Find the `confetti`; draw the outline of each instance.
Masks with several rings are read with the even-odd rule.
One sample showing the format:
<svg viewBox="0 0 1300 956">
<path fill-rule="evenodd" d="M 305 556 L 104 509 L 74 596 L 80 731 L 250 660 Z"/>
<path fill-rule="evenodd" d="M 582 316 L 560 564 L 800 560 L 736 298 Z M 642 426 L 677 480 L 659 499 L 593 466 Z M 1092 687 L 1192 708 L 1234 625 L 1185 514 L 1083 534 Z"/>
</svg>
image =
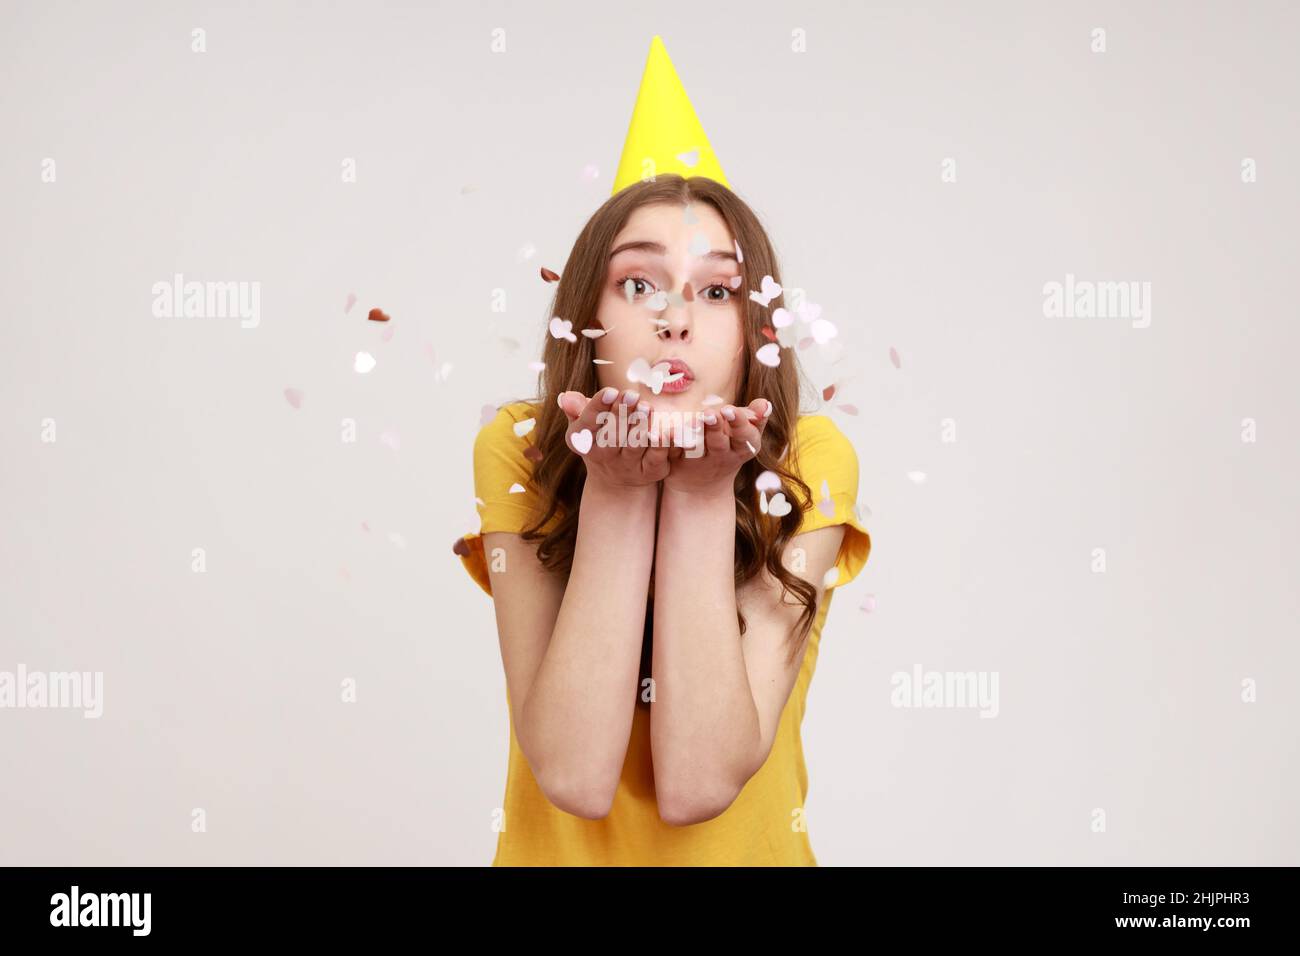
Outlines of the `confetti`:
<svg viewBox="0 0 1300 956">
<path fill-rule="evenodd" d="M 540 267 L 540 273 L 541 277 L 546 283 L 558 282 L 560 278 L 559 274 L 545 267 Z"/>
<path fill-rule="evenodd" d="M 391 325 L 387 325 L 381 332 L 381 339 L 386 342 L 391 341 L 395 332 L 395 326 Z"/>
<path fill-rule="evenodd" d="M 701 403 L 704 406 L 711 406 L 725 403 L 725 399 L 718 395 L 710 393 Z"/>
<path fill-rule="evenodd" d="M 858 410 L 856 406 L 851 404 L 842 404 L 835 406 L 840 410 L 847 414 L 855 416 L 858 414 Z"/>
<path fill-rule="evenodd" d="M 524 486 L 518 483 L 513 483 L 508 490 L 508 493 L 513 494 L 524 493 L 525 490 Z"/>
<path fill-rule="evenodd" d="M 382 311 L 380 308 L 372 308 L 367 317 L 369 321 L 384 322 L 390 321 L 390 316 Z"/>
<path fill-rule="evenodd" d="M 686 302 L 691 302 L 695 300 L 694 292 L 689 283 L 684 283 L 681 293 L 682 299 Z"/>
<path fill-rule="evenodd" d="M 758 349 L 755 354 L 758 361 L 768 367 L 778 367 L 780 364 L 780 346 L 774 342 L 763 346 Z"/>
<path fill-rule="evenodd" d="M 922 484 L 926 479 L 926 473 L 921 471 L 909 471 L 906 476 L 916 484 Z"/>
<path fill-rule="evenodd" d="M 590 451 L 593 441 L 593 435 L 590 429 L 583 429 L 572 434 L 571 439 L 573 448 L 581 455 L 585 455 Z"/>
<path fill-rule="evenodd" d="M 701 232 L 697 232 L 692 237 L 688 246 L 688 252 L 693 256 L 698 257 L 702 257 L 709 251 L 710 243 L 707 237 Z"/>
<path fill-rule="evenodd" d="M 860 610 L 867 613 L 873 612 L 876 608 L 876 600 L 875 595 L 869 594 L 864 597 L 863 603 L 860 606 Z"/>
<path fill-rule="evenodd" d="M 738 263 L 743 263 L 743 254 L 739 245 L 738 240 L 733 239 L 733 243 L 734 245 Z"/>
<path fill-rule="evenodd" d="M 761 333 L 772 342 L 777 342 L 778 338 L 777 334 L 771 327 L 763 326 L 759 328 Z"/>
<path fill-rule="evenodd" d="M 794 321 L 794 314 L 783 307 L 779 307 L 773 311 L 772 318 L 773 325 L 777 328 L 783 328 L 791 325 Z"/>
<path fill-rule="evenodd" d="M 539 462 L 543 460 L 544 455 L 540 448 L 533 445 L 528 445 L 523 454 L 526 459 L 533 462 Z"/>
<path fill-rule="evenodd" d="M 346 299 L 345 309 L 345 313 L 349 312 L 351 308 L 355 305 L 357 298 L 354 293 L 349 293 Z"/>
<path fill-rule="evenodd" d="M 604 365 L 613 364 L 612 360 L 598 359 L 593 359 L 593 363 L 599 365 Z"/>
<path fill-rule="evenodd" d="M 839 567 L 831 566 L 824 575 L 822 581 L 822 585 L 825 590 L 834 586 L 838 580 L 839 576 Z"/>
<path fill-rule="evenodd" d="M 687 204 L 684 208 L 684 213 L 683 220 L 685 224 L 690 225 L 698 224 L 699 220 L 693 209 L 693 204 Z"/>
<path fill-rule="evenodd" d="M 728 284 L 731 289 L 735 290 L 739 288 L 743 281 L 743 276 L 739 275 L 731 277 L 728 281 Z"/>
<path fill-rule="evenodd" d="M 576 342 L 576 337 L 572 332 L 572 321 L 562 319 L 557 316 L 551 319 L 549 325 L 549 330 L 552 337 L 558 339 L 565 339 L 571 342 Z"/>
<path fill-rule="evenodd" d="M 464 557 L 468 557 L 471 553 L 470 548 L 464 537 L 459 537 L 453 544 L 452 550 L 454 554 Z"/>
<path fill-rule="evenodd" d="M 818 344 L 824 345 L 832 339 L 838 334 L 837 329 L 832 323 L 824 319 L 817 319 L 811 323 L 811 332 L 814 339 Z"/>
<path fill-rule="evenodd" d="M 286 388 L 283 393 L 286 400 L 293 408 L 298 409 L 301 407 L 303 396 L 301 390 L 294 388 Z"/>
<path fill-rule="evenodd" d="M 779 475 L 769 470 L 765 470 L 758 475 L 755 484 L 756 489 L 761 491 L 776 490 L 780 488 L 782 483 Z"/>
<path fill-rule="evenodd" d="M 699 150 L 695 149 L 683 153 L 677 154 L 676 158 L 685 165 L 692 168 L 698 164 L 699 160 Z"/>
<path fill-rule="evenodd" d="M 362 521 L 361 526 L 362 530 L 369 534 L 371 529 L 366 521 Z"/>
<path fill-rule="evenodd" d="M 901 369 L 901 359 L 896 349 L 891 346 L 889 352 L 890 361 L 896 369 Z"/>
<path fill-rule="evenodd" d="M 601 328 L 596 329 L 585 329 L 581 330 L 581 334 L 586 337 L 591 339 L 595 339 L 606 335 L 608 330 Z"/>
<path fill-rule="evenodd" d="M 594 181 L 599 178 L 599 167 L 595 164 L 587 164 L 582 170 L 580 174 L 581 178 L 587 181 Z"/>
<path fill-rule="evenodd" d="M 389 429 L 380 434 L 380 442 L 395 451 L 400 450 L 400 436 L 395 430 Z"/>
<path fill-rule="evenodd" d="M 519 437 L 523 437 L 533 430 L 536 424 L 536 418 L 528 418 L 516 422 L 513 426 L 514 434 Z"/>
<path fill-rule="evenodd" d="M 535 372 L 539 372 L 545 369 L 545 363 L 540 361 L 531 361 L 527 364 L 529 369 Z"/>
<path fill-rule="evenodd" d="M 367 374 L 374 368 L 376 363 L 374 357 L 368 352 L 363 351 L 356 353 L 354 359 L 354 367 L 355 371 L 361 374 Z"/>
<path fill-rule="evenodd" d="M 521 262 L 531 258 L 536 252 L 535 246 L 531 242 L 527 242 L 518 250 L 517 257 Z"/>
<path fill-rule="evenodd" d="M 771 300 L 780 295 L 782 291 L 782 287 L 774 281 L 770 275 L 765 275 L 762 280 L 760 290 L 750 292 L 750 299 L 757 302 L 764 307 L 768 306 Z"/>
<path fill-rule="evenodd" d="M 767 504 L 765 512 L 775 517 L 783 517 L 791 512 L 792 506 L 782 492 L 777 492 Z"/>
<path fill-rule="evenodd" d="M 822 390 L 822 396 L 823 400 L 829 402 L 835 394 L 836 390 L 836 385 L 833 383 Z"/>
</svg>

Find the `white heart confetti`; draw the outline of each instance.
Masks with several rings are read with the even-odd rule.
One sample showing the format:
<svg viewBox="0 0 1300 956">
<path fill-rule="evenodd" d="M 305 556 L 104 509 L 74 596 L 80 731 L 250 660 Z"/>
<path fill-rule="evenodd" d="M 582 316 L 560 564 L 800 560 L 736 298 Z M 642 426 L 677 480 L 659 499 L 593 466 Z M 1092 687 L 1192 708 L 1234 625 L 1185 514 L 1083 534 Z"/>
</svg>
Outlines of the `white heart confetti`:
<svg viewBox="0 0 1300 956">
<path fill-rule="evenodd" d="M 508 493 L 513 494 L 524 493 L 526 489 L 520 483 L 514 483 L 509 487 Z"/>
<path fill-rule="evenodd" d="M 593 435 L 590 429 L 583 429 L 571 435 L 571 441 L 574 448 L 579 454 L 586 455 L 591 449 L 593 442 Z"/>
<path fill-rule="evenodd" d="M 516 422 L 513 426 L 513 430 L 516 436 L 522 437 L 531 432 L 536 424 L 535 418 L 528 418 Z"/>
<path fill-rule="evenodd" d="M 777 367 L 780 363 L 780 346 L 776 343 L 769 343 L 760 347 L 756 352 L 756 357 L 759 362 L 769 367 Z"/>
<path fill-rule="evenodd" d="M 762 280 L 760 290 L 750 292 L 750 298 L 763 306 L 768 306 L 771 300 L 781 294 L 783 288 L 769 275 L 765 275 Z"/>
<path fill-rule="evenodd" d="M 837 335 L 837 329 L 833 324 L 824 319 L 817 319 L 811 323 L 811 330 L 814 340 L 819 344 L 825 344 Z"/>
<path fill-rule="evenodd" d="M 779 475 L 769 470 L 765 470 L 756 478 L 755 488 L 761 491 L 776 490 L 780 488 L 782 483 Z"/>
<path fill-rule="evenodd" d="M 777 492 L 768 503 L 767 512 L 776 517 L 782 517 L 790 513 L 792 509 L 792 505 L 785 497 L 783 493 Z"/>
<path fill-rule="evenodd" d="M 772 323 L 775 328 L 780 329 L 791 325 L 794 321 L 794 315 L 788 310 L 783 307 L 779 307 L 772 313 Z"/>
<path fill-rule="evenodd" d="M 375 366 L 376 362 L 374 358 L 370 353 L 364 351 L 356 353 L 354 360 L 354 367 L 355 371 L 361 374 L 369 373 Z"/>
<path fill-rule="evenodd" d="M 559 339 L 565 339 L 571 342 L 576 342 L 576 337 L 572 332 L 572 325 L 571 321 L 562 319 L 557 316 L 551 319 L 549 325 L 549 330 L 552 337 Z"/>
<path fill-rule="evenodd" d="M 832 565 L 823 576 L 822 585 L 825 590 L 834 586 L 838 580 L 839 576 L 839 568 Z"/>
</svg>

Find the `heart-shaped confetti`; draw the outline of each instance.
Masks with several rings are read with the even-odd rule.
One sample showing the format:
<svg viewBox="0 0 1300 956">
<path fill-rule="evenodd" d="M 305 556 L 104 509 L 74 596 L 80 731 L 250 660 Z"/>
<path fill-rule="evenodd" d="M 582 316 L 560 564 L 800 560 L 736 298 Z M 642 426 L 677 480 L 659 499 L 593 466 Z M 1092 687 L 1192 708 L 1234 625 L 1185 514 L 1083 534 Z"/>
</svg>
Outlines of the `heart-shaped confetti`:
<svg viewBox="0 0 1300 956">
<path fill-rule="evenodd" d="M 759 362 L 769 367 L 777 367 L 780 363 L 780 346 L 775 343 L 770 343 L 759 348 L 756 352 L 755 356 Z"/>
<path fill-rule="evenodd" d="M 701 232 L 697 232 L 692 237 L 688 245 L 688 252 L 693 256 L 698 257 L 702 257 L 709 251 L 710 243 L 707 237 Z"/>
<path fill-rule="evenodd" d="M 916 484 L 922 484 L 926 479 L 926 473 L 922 471 L 909 471 L 906 476 Z"/>
<path fill-rule="evenodd" d="M 667 293 L 661 290 L 655 293 L 646 300 L 646 305 L 654 311 L 659 312 L 665 310 L 669 303 L 669 297 Z"/>
<path fill-rule="evenodd" d="M 699 149 L 694 149 L 683 153 L 677 154 L 676 158 L 685 165 L 692 168 L 698 164 L 699 160 Z"/>
<path fill-rule="evenodd" d="M 549 330 L 552 337 L 558 339 L 565 339 L 571 342 L 576 342 L 576 337 L 572 332 L 572 322 L 558 317 L 553 317 L 550 321 L 549 326 Z"/>
<path fill-rule="evenodd" d="M 712 393 L 704 398 L 701 404 L 706 407 L 725 403 L 725 399 L 718 395 Z"/>
<path fill-rule="evenodd" d="M 856 406 L 851 404 L 842 404 L 835 406 L 840 410 L 847 414 L 855 416 L 858 414 L 858 410 Z"/>
<path fill-rule="evenodd" d="M 536 424 L 536 418 L 528 418 L 516 422 L 513 426 L 514 434 L 519 437 L 523 437 L 533 430 Z"/>
<path fill-rule="evenodd" d="M 733 243 L 734 245 L 738 263 L 743 263 L 743 254 L 739 245 L 738 240 L 733 239 Z"/>
<path fill-rule="evenodd" d="M 593 442 L 593 435 L 590 429 L 582 429 L 571 436 L 572 447 L 581 455 L 586 455 L 591 449 Z"/>
<path fill-rule="evenodd" d="M 368 374 L 375 366 L 376 362 L 373 356 L 369 352 L 362 351 L 357 353 L 354 358 L 354 367 L 355 371 L 361 374 Z"/>
<path fill-rule="evenodd" d="M 581 334 L 585 337 L 592 339 L 595 339 L 606 335 L 608 330 L 601 328 L 597 328 L 593 329 L 585 329 L 581 330 Z"/>
<path fill-rule="evenodd" d="M 781 294 L 783 288 L 769 275 L 765 275 L 762 280 L 760 290 L 750 292 L 750 298 L 763 306 L 768 306 L 771 300 Z"/>
<path fill-rule="evenodd" d="M 480 427 L 485 426 L 496 418 L 497 411 L 497 407 L 493 405 L 483 405 L 480 411 Z"/>
<path fill-rule="evenodd" d="M 819 344 L 824 345 L 837 335 L 837 329 L 832 323 L 824 319 L 818 319 L 811 323 L 811 330 L 814 340 Z"/>
<path fill-rule="evenodd" d="M 526 492 L 524 486 L 518 483 L 513 483 L 508 490 L 508 494 L 517 494 Z"/>
<path fill-rule="evenodd" d="M 782 484 L 780 476 L 774 472 L 766 470 L 759 474 L 756 480 L 755 485 L 756 489 L 760 491 L 778 490 Z"/>
<path fill-rule="evenodd" d="M 822 583 L 824 589 L 828 589 L 834 586 L 837 582 L 839 578 L 839 570 L 837 566 L 833 566 L 827 570 L 823 576 Z"/>
<path fill-rule="evenodd" d="M 523 454 L 526 459 L 533 462 L 539 462 L 543 460 L 544 456 L 540 448 L 533 445 L 528 445 L 525 449 Z"/>
<path fill-rule="evenodd" d="M 471 550 L 464 537 L 460 537 L 453 543 L 453 553 L 462 557 L 467 557 L 471 554 Z"/>
<path fill-rule="evenodd" d="M 771 328 L 767 326 L 762 326 L 760 329 L 761 334 L 773 342 L 777 342 L 778 337 L 776 332 Z"/>
<path fill-rule="evenodd" d="M 517 255 L 520 262 L 531 258 L 536 252 L 536 247 L 530 242 L 526 242 L 519 248 Z"/>
<path fill-rule="evenodd" d="M 400 436 L 395 430 L 389 429 L 380 434 L 380 442 L 395 451 L 400 450 Z"/>
<path fill-rule="evenodd" d="M 386 322 L 390 321 L 390 316 L 382 311 L 380 308 L 372 308 L 369 312 L 367 320 L 379 322 Z"/>
<path fill-rule="evenodd" d="M 794 321 L 794 314 L 783 307 L 779 307 L 772 313 L 772 323 L 777 328 L 782 328 L 791 325 Z"/>
<path fill-rule="evenodd" d="M 293 408 L 297 409 L 301 408 L 303 398 L 303 394 L 301 390 L 294 388 L 286 388 L 283 393 L 286 400 Z"/>
<path fill-rule="evenodd" d="M 599 178 L 599 167 L 595 164 L 587 164 L 582 170 L 580 174 L 581 178 L 587 181 L 594 181 Z"/>
<path fill-rule="evenodd" d="M 544 281 L 549 283 L 558 282 L 560 278 L 559 274 L 545 267 L 540 267 L 540 273 L 541 277 Z"/>
<path fill-rule="evenodd" d="M 823 389 L 822 394 L 823 400 L 829 402 L 835 394 L 836 390 L 836 386 L 834 383 Z"/>
<path fill-rule="evenodd" d="M 355 305 L 357 298 L 355 294 L 349 293 L 346 299 L 345 309 L 345 313 L 350 312 L 350 309 Z"/>
<path fill-rule="evenodd" d="M 739 288 L 743 281 L 743 276 L 739 275 L 731 277 L 728 281 L 728 284 L 731 289 L 735 290 Z"/>
<path fill-rule="evenodd" d="M 876 606 L 876 597 L 872 593 L 864 596 L 863 602 L 860 606 L 860 610 L 867 613 L 875 612 Z"/>
<path fill-rule="evenodd" d="M 889 353 L 890 361 L 896 369 L 901 369 L 901 359 L 896 349 L 891 346 Z"/>
<path fill-rule="evenodd" d="M 791 503 L 787 500 L 782 492 L 777 492 L 769 501 L 767 507 L 767 513 L 776 517 L 782 517 L 790 513 L 792 509 Z"/>
</svg>

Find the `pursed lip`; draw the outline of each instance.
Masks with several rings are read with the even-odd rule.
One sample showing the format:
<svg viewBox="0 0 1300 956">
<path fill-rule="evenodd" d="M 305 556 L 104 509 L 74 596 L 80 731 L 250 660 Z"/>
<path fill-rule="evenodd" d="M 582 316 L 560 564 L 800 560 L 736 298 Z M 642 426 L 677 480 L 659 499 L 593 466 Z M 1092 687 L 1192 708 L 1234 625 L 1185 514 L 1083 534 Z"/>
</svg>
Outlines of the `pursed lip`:
<svg viewBox="0 0 1300 956">
<path fill-rule="evenodd" d="M 676 357 L 666 359 L 661 359 L 654 364 L 658 365 L 666 362 L 669 366 L 668 374 L 673 375 L 678 373 L 682 374 L 682 378 L 671 384 L 675 384 L 679 386 L 683 386 L 694 380 L 694 375 L 689 365 L 683 360 Z"/>
</svg>

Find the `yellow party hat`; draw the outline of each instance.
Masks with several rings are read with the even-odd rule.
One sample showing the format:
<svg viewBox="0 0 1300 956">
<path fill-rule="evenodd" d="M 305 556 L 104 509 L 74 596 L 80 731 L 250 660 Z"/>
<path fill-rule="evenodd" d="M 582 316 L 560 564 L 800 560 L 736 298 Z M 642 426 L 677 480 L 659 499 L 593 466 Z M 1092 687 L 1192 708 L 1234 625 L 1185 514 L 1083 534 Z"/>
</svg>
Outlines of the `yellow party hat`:
<svg viewBox="0 0 1300 956">
<path fill-rule="evenodd" d="M 686 177 L 703 176 L 730 187 L 660 37 L 656 34 L 652 40 L 627 136 L 613 185 L 612 195 L 632 184 L 662 173 L 676 173 Z"/>
</svg>

